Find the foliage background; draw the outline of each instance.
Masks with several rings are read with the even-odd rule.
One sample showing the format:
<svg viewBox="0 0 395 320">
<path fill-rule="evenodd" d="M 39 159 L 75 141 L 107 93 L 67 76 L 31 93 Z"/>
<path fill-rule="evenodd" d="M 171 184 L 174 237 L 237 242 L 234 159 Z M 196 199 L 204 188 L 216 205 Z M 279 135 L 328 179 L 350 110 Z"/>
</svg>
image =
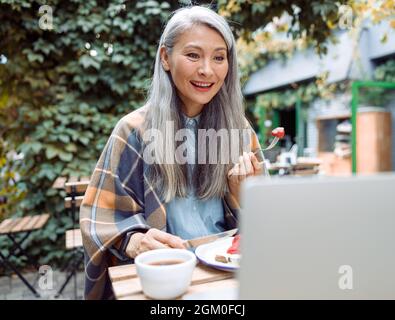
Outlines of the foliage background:
<svg viewBox="0 0 395 320">
<path fill-rule="evenodd" d="M 128 2 L 116 1 L 68 1 L 0 1 L 0 51 L 9 59 L 6 65 L 0 65 L 1 106 L 0 113 L 3 139 L 9 141 L 19 153 L 24 153 L 24 158 L 15 169 L 21 174 L 18 187 L 26 190 L 26 196 L 13 213 L 17 215 L 45 212 L 50 212 L 53 217 L 43 232 L 35 232 L 28 251 L 43 263 L 57 264 L 67 257 L 64 248 L 64 230 L 71 228 L 71 220 L 65 212 L 63 201 L 64 193 L 53 190 L 51 186 L 57 176 L 90 175 L 104 145 L 118 119 L 125 114 L 140 106 L 151 70 L 162 25 L 172 10 L 178 7 L 178 3 L 149 1 Z M 53 30 L 43 30 L 39 28 L 39 6 L 46 3 L 54 8 Z M 2 247 L 8 247 L 8 243 L 2 241 Z M 13 261 L 20 264 L 25 261 Z"/>
<path fill-rule="evenodd" d="M 7 63 L 0 65 L 0 127 L 2 146 L 0 155 L 1 193 L 8 195 L 10 200 L 7 207 L 3 207 L 4 214 L 21 216 L 27 214 L 51 212 L 52 218 L 44 230 L 33 235 L 28 250 L 40 263 L 58 266 L 68 256 L 64 249 L 64 232 L 71 227 L 71 220 L 65 212 L 63 203 L 64 193 L 50 188 L 57 176 L 90 175 L 104 145 L 118 118 L 142 105 L 151 74 L 158 41 L 165 22 L 172 11 L 190 3 L 186 1 L 162 1 L 78 0 L 62 1 L 0 0 L 0 55 L 7 57 Z M 292 17 L 292 23 L 284 29 L 296 39 L 305 39 L 321 52 L 325 52 L 325 40 L 330 36 L 332 27 L 338 19 L 338 5 L 347 1 L 276 1 L 220 0 L 216 1 L 193 1 L 194 5 L 212 3 L 213 8 L 228 19 L 238 41 L 254 47 L 255 37 L 264 25 L 286 12 Z M 41 30 L 38 24 L 40 18 L 39 7 L 45 4 L 53 8 L 53 30 Z M 266 59 L 256 59 L 247 52 L 240 59 L 243 80 Z M 13 150 L 24 155 L 23 159 L 11 164 L 6 154 Z M 16 178 L 12 190 L 6 176 L 6 171 Z M 1 248 L 6 251 L 10 244 L 2 239 Z M 19 265 L 24 265 L 25 261 L 19 259 L 13 261 Z"/>
</svg>

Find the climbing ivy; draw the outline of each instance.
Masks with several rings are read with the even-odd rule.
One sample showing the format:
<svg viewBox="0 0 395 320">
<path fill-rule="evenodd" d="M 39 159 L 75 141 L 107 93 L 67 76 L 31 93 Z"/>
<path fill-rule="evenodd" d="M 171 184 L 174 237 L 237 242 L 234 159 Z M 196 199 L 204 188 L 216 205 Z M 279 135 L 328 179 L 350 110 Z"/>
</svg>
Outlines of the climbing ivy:
<svg viewBox="0 0 395 320">
<path fill-rule="evenodd" d="M 28 250 L 34 257 L 41 258 L 40 263 L 60 263 L 66 256 L 64 248 L 64 231 L 72 226 L 71 221 L 64 209 L 63 199 L 65 194 L 50 188 L 57 176 L 90 175 L 97 160 L 116 122 L 125 114 L 141 106 L 152 70 L 157 44 L 163 26 L 171 11 L 180 7 L 177 1 L 162 1 L 80 0 L 62 1 L 0 0 L 0 130 L 3 141 L 7 141 L 7 148 L 24 157 L 12 169 L 20 175 L 15 186 L 26 196 L 18 201 L 18 206 L 3 208 L 7 215 L 18 215 L 50 212 L 52 217 L 44 230 L 34 234 Z M 43 4 L 52 8 L 52 28 L 43 29 L 39 23 L 46 11 L 40 13 Z M 12 193 L 8 181 L 3 174 L 1 189 L 3 193 Z M 3 151 L 0 161 L 3 165 L 6 159 Z M 23 264 L 24 260 L 17 260 L 16 264 Z M 7 242 L 2 242 L 2 248 L 7 247 Z"/>
</svg>

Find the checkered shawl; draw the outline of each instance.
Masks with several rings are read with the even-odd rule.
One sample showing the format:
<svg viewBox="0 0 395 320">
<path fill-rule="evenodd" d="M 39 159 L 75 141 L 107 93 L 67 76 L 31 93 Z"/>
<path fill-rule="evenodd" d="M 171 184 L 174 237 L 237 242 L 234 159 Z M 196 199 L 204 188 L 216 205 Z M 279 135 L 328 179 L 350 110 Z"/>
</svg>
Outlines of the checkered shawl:
<svg viewBox="0 0 395 320">
<path fill-rule="evenodd" d="M 80 213 L 80 224 L 85 254 L 85 299 L 112 299 L 112 290 L 107 271 L 109 267 L 120 264 L 124 261 L 130 260 L 125 253 L 127 235 L 136 230 L 145 231 L 151 228 L 155 228 L 166 231 L 166 213 L 164 205 L 153 188 L 147 180 L 144 173 L 147 166 L 142 157 L 143 151 L 141 139 L 141 130 L 146 111 L 145 106 L 127 115 L 120 120 L 113 131 L 103 151 L 95 168 L 81 206 Z M 223 199 L 225 218 L 228 228 L 234 228 L 237 224 L 238 205 L 229 192 Z M 254 133 L 252 141 L 252 149 L 259 146 L 258 139 Z"/>
</svg>

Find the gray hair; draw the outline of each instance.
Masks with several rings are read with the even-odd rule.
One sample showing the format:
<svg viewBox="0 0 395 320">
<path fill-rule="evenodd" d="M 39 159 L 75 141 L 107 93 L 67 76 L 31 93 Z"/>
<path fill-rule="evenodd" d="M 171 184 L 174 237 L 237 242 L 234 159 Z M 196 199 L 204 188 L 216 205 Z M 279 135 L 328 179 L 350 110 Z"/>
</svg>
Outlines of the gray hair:
<svg viewBox="0 0 395 320">
<path fill-rule="evenodd" d="M 165 71 L 161 62 L 160 49 L 163 45 L 170 56 L 180 34 L 197 25 L 205 25 L 217 31 L 223 38 L 227 45 L 228 72 L 223 85 L 210 102 L 205 105 L 201 114 L 199 124 L 200 129 L 213 129 L 217 131 L 221 129 L 237 129 L 241 131 L 248 126 L 244 113 L 243 98 L 239 78 L 235 40 L 231 30 L 225 19 L 209 8 L 202 6 L 183 7 L 175 11 L 168 22 L 161 37 L 157 51 L 152 82 L 148 92 L 147 104 L 147 115 L 144 130 L 149 129 L 159 130 L 163 136 L 163 144 L 165 152 L 169 152 L 174 144 L 174 137 L 166 133 L 165 126 L 167 121 L 173 121 L 176 132 L 184 126 L 181 114 L 181 101 L 176 92 L 175 86 L 170 73 Z M 159 162 L 149 166 L 146 175 L 148 182 L 157 190 L 164 201 L 168 202 L 176 196 L 183 197 L 187 196 L 187 177 L 185 165 L 160 163 Z M 198 198 L 205 199 L 224 196 L 227 190 L 227 174 L 233 163 L 224 164 L 220 161 L 216 164 L 198 164 L 193 175 L 192 185 Z M 242 138 L 234 142 L 232 136 L 228 144 L 240 146 L 240 154 L 245 148 L 245 143 Z M 205 152 L 208 159 L 210 150 L 203 150 L 199 148 L 198 152 Z"/>
</svg>

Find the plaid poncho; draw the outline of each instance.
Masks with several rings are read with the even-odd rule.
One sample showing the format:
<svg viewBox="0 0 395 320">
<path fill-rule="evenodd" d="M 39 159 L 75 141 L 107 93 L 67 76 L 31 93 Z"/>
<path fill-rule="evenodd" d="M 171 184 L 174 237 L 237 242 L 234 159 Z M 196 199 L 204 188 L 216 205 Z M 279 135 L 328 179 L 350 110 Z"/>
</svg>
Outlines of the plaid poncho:
<svg viewBox="0 0 395 320">
<path fill-rule="evenodd" d="M 85 299 L 112 299 L 112 290 L 107 271 L 109 267 L 120 264 L 125 261 L 131 261 L 124 253 L 131 233 L 136 230 L 144 232 L 150 228 L 156 228 L 166 232 L 166 214 L 165 207 L 154 190 L 145 177 L 144 172 L 147 165 L 142 158 L 143 146 L 140 137 L 146 111 L 146 106 L 127 115 L 120 120 L 113 131 L 101 155 L 92 175 L 90 183 L 84 197 L 80 212 L 80 223 L 85 253 Z M 231 195 L 227 193 L 223 200 L 225 219 L 228 228 L 234 228 L 237 223 L 238 206 Z M 257 138 L 253 133 L 251 148 L 254 149 L 260 147 Z"/>
</svg>

